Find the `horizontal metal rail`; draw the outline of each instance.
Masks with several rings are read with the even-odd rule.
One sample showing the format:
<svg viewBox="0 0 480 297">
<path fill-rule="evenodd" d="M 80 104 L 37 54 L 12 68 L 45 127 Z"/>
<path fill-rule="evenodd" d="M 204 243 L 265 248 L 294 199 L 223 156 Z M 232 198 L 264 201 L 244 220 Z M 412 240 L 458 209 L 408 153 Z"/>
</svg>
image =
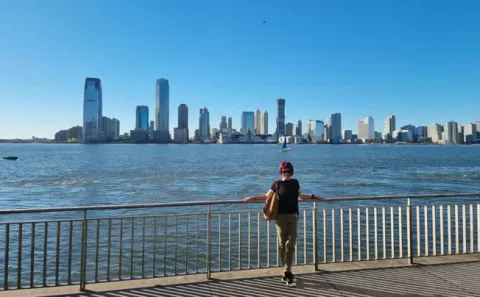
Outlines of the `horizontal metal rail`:
<svg viewBox="0 0 480 297">
<path fill-rule="evenodd" d="M 11 214 L 45 213 L 48 212 L 73 212 L 101 210 L 141 209 L 150 208 L 168 208 L 194 206 L 205 206 L 243 204 L 248 203 L 258 203 L 262 201 L 252 201 L 246 202 L 242 200 L 224 200 L 220 201 L 191 201 L 168 203 L 133 204 L 119 205 L 106 205 L 86 206 L 68 207 L 46 208 L 13 209 L 8 209 L 0 210 L 0 215 Z M 328 198 L 320 203 L 329 203 L 350 201 L 379 200 L 417 199 L 446 198 L 480 197 L 480 192 L 473 193 L 462 193 L 440 194 L 398 195 L 376 196 L 346 197 L 340 197 Z M 300 200 L 300 202 L 311 202 L 311 200 Z"/>
<path fill-rule="evenodd" d="M 279 257 L 275 227 L 263 219 L 263 214 L 257 210 L 214 211 L 211 205 L 242 204 L 246 201 L 214 201 L 56 208 L 0 211 L 5 218 L 11 215 L 19 222 L 0 222 L 0 290 L 79 284 L 82 290 L 90 283 L 191 274 L 210 274 L 215 272 L 277 267 L 282 264 Z M 361 197 L 348 197 L 328 199 L 328 203 L 342 201 L 385 200 L 407 199 L 389 204 L 355 205 L 333 204 L 318 208 L 323 202 L 314 202 L 311 208 L 301 209 L 298 224 L 298 236 L 295 248 L 294 265 L 312 265 L 316 268 L 323 263 L 332 263 L 389 259 L 407 259 L 411 264 L 415 257 L 480 253 L 480 203 L 473 199 L 449 201 L 444 198 L 480 197 L 480 193 L 461 193 L 457 194 L 441 194 Z M 107 210 L 130 209 L 139 209 L 183 206 L 201 206 L 190 213 L 165 213 L 120 215 Z M 43 220 L 32 219 L 29 215 L 22 222 L 16 214 L 29 213 L 73 212 L 82 211 L 80 219 L 59 219 L 58 215 L 52 214 Z M 412 205 L 412 199 L 440 198 L 438 200 Z M 88 216 L 88 211 L 106 210 L 100 217 Z"/>
</svg>

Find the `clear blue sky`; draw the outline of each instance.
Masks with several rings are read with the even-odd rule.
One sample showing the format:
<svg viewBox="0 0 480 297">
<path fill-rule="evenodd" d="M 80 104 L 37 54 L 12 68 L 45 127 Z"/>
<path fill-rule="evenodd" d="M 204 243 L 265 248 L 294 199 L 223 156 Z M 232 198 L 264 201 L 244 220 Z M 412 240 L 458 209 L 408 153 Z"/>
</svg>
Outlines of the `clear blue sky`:
<svg viewBox="0 0 480 297">
<path fill-rule="evenodd" d="M 25 137 L 52 137 L 56 131 L 82 123 L 83 89 L 85 77 L 97 77 L 102 79 L 104 115 L 120 119 L 122 133 L 134 128 L 135 105 L 148 105 L 153 119 L 155 107 L 155 79 L 162 77 L 170 79 L 170 129 L 176 125 L 178 104 L 187 103 L 191 130 L 197 129 L 199 108 L 206 106 L 210 111 L 212 126 L 218 126 L 221 115 L 232 116 L 234 127 L 239 128 L 241 111 L 260 109 L 269 111 L 271 132 L 275 124 L 275 101 L 279 96 L 287 99 L 286 109 L 287 121 L 314 119 L 325 120 L 332 112 L 342 112 L 343 128 L 356 130 L 358 120 L 366 116 L 374 116 L 376 130 L 382 131 L 383 121 L 388 114 L 397 114 L 398 124 L 426 125 L 454 120 L 462 124 L 480 119 L 480 1 L 474 0 L 349 0 L 304 0 L 300 1 L 268 0 L 141 0 L 133 1 L 111 0 L 1 0 L 0 8 L 0 138 Z"/>
</svg>

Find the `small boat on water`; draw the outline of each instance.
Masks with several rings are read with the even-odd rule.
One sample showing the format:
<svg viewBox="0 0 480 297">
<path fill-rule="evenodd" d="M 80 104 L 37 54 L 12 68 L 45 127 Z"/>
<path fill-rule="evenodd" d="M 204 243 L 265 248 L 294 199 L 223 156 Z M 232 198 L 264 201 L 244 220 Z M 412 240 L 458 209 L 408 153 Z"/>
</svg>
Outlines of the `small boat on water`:
<svg viewBox="0 0 480 297">
<path fill-rule="evenodd" d="M 15 156 L 6 156 L 8 157 L 3 157 L 3 159 L 8 160 L 16 160 L 19 158 Z"/>
<path fill-rule="evenodd" d="M 286 137 L 284 137 L 284 142 L 282 146 L 281 151 L 285 152 L 290 151 L 290 148 L 287 147 Z"/>
</svg>

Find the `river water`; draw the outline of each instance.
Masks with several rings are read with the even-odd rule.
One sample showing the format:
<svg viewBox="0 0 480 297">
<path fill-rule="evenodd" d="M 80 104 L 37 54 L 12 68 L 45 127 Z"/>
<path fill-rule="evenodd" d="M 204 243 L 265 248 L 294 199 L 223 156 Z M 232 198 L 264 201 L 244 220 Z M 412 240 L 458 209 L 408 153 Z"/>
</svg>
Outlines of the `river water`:
<svg viewBox="0 0 480 297">
<path fill-rule="evenodd" d="M 20 157 L 17 161 L 0 161 L 0 202 L 3 208 L 51 207 L 109 204 L 147 203 L 206 200 L 232 200 L 266 192 L 274 179 L 278 178 L 277 169 L 280 162 L 284 160 L 291 161 L 295 167 L 295 175 L 299 180 L 304 193 L 313 193 L 327 197 L 462 192 L 478 191 L 480 178 L 480 146 L 445 146 L 347 145 L 293 145 L 290 152 L 284 153 L 275 145 L 121 145 L 37 144 L 2 144 L 0 148 L 0 156 L 13 155 Z"/>
<path fill-rule="evenodd" d="M 36 208 L 176 202 L 180 201 L 239 200 L 246 196 L 264 194 L 278 175 L 278 164 L 284 160 L 291 161 L 304 193 L 313 193 L 330 198 L 350 196 L 393 195 L 436 193 L 480 192 L 480 146 L 362 145 L 291 145 L 291 151 L 284 153 L 275 145 L 89 145 L 67 144 L 1 144 L 0 156 L 14 155 L 20 158 L 16 161 L 0 160 L 0 202 L 3 209 Z M 6 281 L 5 268 L 8 262 L 9 287 L 16 287 L 17 272 L 21 272 L 21 286 L 76 283 L 80 280 L 80 256 L 85 236 L 87 281 L 161 275 L 205 272 L 207 265 L 206 251 L 210 250 L 209 265 L 214 271 L 276 266 L 275 227 L 264 221 L 259 212 L 261 205 L 253 203 L 244 205 L 234 204 L 213 207 L 210 218 L 205 206 L 147 210 L 89 211 L 84 237 L 82 229 L 83 212 L 10 215 L 0 217 L 0 255 L 8 255 L 0 266 L 0 288 Z M 317 233 L 313 233 L 314 217 L 310 204 L 303 204 L 300 215 L 297 256 L 298 263 L 313 263 L 315 237 L 318 244 L 319 262 L 325 262 L 373 257 L 377 246 L 380 257 L 405 258 L 407 249 L 407 223 L 405 201 L 370 200 L 325 204 L 318 204 Z M 467 197 L 454 200 L 460 208 L 448 210 L 454 224 L 451 236 L 444 231 L 445 241 L 439 239 L 440 230 L 450 230 L 447 221 L 447 210 L 419 207 L 421 200 L 415 200 L 412 216 L 412 249 L 422 256 L 444 248 L 449 251 L 452 240 L 453 251 L 473 252 L 473 244 L 480 228 L 478 198 Z M 444 206 L 454 201 L 447 198 L 427 202 Z M 463 214 L 462 203 L 471 203 Z M 332 209 L 345 206 L 345 213 Z M 439 217 L 445 218 L 442 225 Z"/>
</svg>

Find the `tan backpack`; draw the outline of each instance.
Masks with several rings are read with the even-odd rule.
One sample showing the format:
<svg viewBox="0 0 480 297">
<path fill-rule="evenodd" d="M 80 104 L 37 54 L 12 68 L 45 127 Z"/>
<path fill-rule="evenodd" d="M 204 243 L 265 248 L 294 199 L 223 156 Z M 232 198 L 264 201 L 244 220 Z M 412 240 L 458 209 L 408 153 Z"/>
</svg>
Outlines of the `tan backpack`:
<svg viewBox="0 0 480 297">
<path fill-rule="evenodd" d="M 265 220 L 268 221 L 275 220 L 277 216 L 278 212 L 279 194 L 278 195 L 279 187 L 279 181 L 276 180 L 275 183 L 276 190 L 274 194 L 266 199 L 265 204 L 263 210 L 263 215 Z"/>
</svg>

